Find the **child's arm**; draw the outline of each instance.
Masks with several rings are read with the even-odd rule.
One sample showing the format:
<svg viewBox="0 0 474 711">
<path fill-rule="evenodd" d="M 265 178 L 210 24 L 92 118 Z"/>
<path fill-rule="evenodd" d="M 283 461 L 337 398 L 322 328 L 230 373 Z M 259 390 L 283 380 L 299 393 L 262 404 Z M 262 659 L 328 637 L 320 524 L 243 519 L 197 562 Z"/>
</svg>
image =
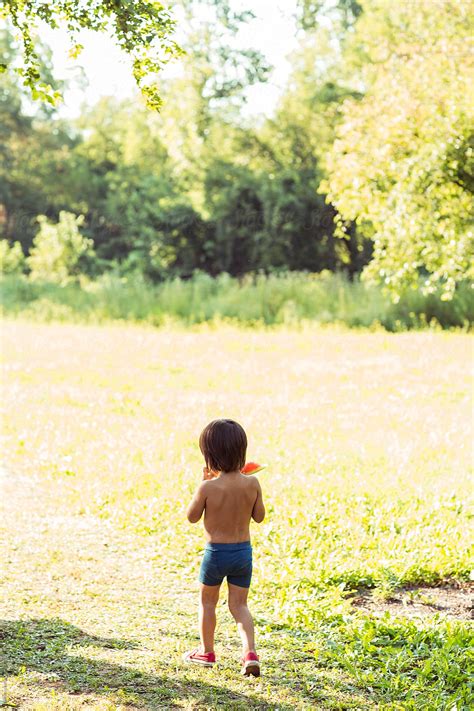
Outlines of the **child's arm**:
<svg viewBox="0 0 474 711">
<path fill-rule="evenodd" d="M 263 501 L 262 492 L 260 482 L 256 478 L 257 492 L 257 497 L 253 507 L 252 513 L 252 517 L 257 523 L 261 523 L 265 517 L 265 507 Z"/>
<path fill-rule="evenodd" d="M 187 510 L 186 514 L 188 519 L 191 523 L 195 523 L 199 521 L 203 513 L 205 506 L 207 494 L 207 489 L 206 482 L 213 478 L 214 474 L 204 467 L 203 472 L 203 480 L 196 492 Z"/>
<path fill-rule="evenodd" d="M 189 522 L 194 523 L 199 521 L 203 513 L 205 506 L 206 501 L 205 486 L 205 482 L 202 482 L 198 488 L 187 510 L 186 514 Z"/>
</svg>

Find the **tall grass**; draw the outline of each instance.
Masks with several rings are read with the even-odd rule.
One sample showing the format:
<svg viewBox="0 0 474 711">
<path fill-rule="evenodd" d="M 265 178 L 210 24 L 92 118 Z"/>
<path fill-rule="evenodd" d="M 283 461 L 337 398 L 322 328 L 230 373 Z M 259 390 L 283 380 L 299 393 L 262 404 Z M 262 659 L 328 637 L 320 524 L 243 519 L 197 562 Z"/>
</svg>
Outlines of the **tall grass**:
<svg viewBox="0 0 474 711">
<path fill-rule="evenodd" d="M 189 325 L 216 320 L 231 320 L 246 325 L 298 324 L 308 320 L 323 324 L 338 323 L 353 327 L 372 327 L 379 324 L 391 332 L 436 324 L 444 328 L 470 326 L 474 320 L 474 289 L 468 284 L 461 285 L 452 301 L 442 301 L 437 294 L 426 295 L 414 290 L 406 294 L 395 305 L 381 289 L 369 286 L 357 280 L 351 282 L 345 275 L 328 273 L 318 274 L 290 273 L 275 275 L 249 275 L 240 280 L 223 274 L 216 278 L 198 272 L 189 280 L 175 279 L 158 284 L 152 284 L 139 275 L 123 277 L 109 272 L 94 282 L 82 278 L 81 283 L 70 283 L 64 286 L 29 281 L 26 277 L 12 276 L 4 277 L 1 286 L 1 307 L 4 315 L 19 315 L 45 321 L 51 320 L 97 322 L 116 320 L 136 321 L 160 325 L 169 318 Z"/>
</svg>

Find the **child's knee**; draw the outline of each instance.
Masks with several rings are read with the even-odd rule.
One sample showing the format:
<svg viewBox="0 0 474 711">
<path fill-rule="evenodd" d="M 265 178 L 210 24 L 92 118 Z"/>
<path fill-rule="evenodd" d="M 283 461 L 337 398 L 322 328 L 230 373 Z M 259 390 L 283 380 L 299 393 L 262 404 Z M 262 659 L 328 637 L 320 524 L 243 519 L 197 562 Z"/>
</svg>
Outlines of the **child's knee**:
<svg viewBox="0 0 474 711">
<path fill-rule="evenodd" d="M 246 602 L 237 601 L 229 598 L 228 602 L 229 610 L 233 616 L 238 616 L 244 612 L 248 609 Z"/>
<path fill-rule="evenodd" d="M 200 593 L 200 602 L 202 606 L 211 607 L 216 607 L 219 599 L 219 586 L 214 587 L 202 586 Z"/>
<path fill-rule="evenodd" d="M 217 603 L 217 601 L 211 600 L 201 600 L 200 603 L 202 608 L 206 611 L 214 611 L 216 607 Z"/>
</svg>

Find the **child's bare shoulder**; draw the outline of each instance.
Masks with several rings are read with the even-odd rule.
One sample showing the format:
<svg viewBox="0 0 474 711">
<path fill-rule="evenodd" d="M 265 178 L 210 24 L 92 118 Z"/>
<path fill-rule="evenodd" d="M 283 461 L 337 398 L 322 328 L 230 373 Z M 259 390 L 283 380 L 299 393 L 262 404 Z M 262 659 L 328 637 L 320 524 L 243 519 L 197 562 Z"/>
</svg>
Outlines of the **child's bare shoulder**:
<svg viewBox="0 0 474 711">
<path fill-rule="evenodd" d="M 247 486 L 252 489 L 259 490 L 261 487 L 259 479 L 254 475 L 244 475 L 244 477 L 247 482 Z"/>
<path fill-rule="evenodd" d="M 207 495 L 212 494 L 212 492 L 217 490 L 220 488 L 219 483 L 219 479 L 217 478 L 212 478 L 214 479 L 209 479 L 202 482 L 201 485 L 203 493 Z"/>
<path fill-rule="evenodd" d="M 246 480 L 253 484 L 254 485 L 258 485 L 259 487 L 260 483 L 258 478 L 256 475 L 246 474 L 247 475 L 244 475 L 245 480 Z"/>
</svg>

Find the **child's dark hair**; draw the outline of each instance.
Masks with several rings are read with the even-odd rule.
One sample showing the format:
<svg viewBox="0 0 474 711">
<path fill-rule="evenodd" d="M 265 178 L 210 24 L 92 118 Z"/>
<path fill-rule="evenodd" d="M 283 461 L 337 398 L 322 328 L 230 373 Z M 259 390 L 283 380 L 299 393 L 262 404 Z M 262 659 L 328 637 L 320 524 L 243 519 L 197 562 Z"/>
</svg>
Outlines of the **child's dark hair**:
<svg viewBox="0 0 474 711">
<path fill-rule="evenodd" d="M 245 464 L 247 444 L 247 438 L 244 429 L 235 421 L 228 419 L 219 419 L 211 422 L 205 427 L 200 436 L 199 441 L 199 446 L 208 468 L 214 471 L 228 472 L 242 469 Z"/>
</svg>

